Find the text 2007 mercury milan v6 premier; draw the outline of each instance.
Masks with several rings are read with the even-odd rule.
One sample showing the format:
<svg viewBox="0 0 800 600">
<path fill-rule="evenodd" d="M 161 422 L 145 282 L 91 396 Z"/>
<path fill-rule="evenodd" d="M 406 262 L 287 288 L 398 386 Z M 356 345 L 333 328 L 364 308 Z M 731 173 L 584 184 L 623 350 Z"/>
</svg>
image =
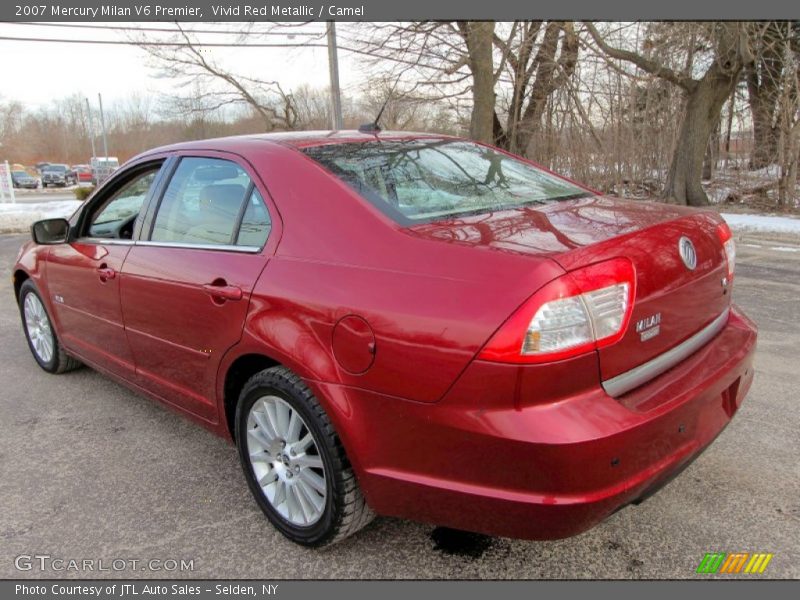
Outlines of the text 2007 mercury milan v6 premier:
<svg viewBox="0 0 800 600">
<path fill-rule="evenodd" d="M 650 495 L 699 454 L 731 420 L 752 383 L 756 328 L 731 302 L 735 252 L 731 232 L 718 214 L 680 207 L 610 199 L 507 152 L 456 137 L 375 131 L 319 132 L 245 136 L 187 143 L 148 151 L 125 164 L 69 219 L 38 221 L 14 268 L 14 282 L 25 332 L 34 358 L 45 371 L 58 374 L 85 363 L 234 440 L 253 496 L 275 527 L 292 540 L 309 546 L 331 543 L 359 530 L 376 514 L 398 516 L 466 530 L 529 539 L 559 538 L 585 531 L 621 507 Z"/>
</svg>

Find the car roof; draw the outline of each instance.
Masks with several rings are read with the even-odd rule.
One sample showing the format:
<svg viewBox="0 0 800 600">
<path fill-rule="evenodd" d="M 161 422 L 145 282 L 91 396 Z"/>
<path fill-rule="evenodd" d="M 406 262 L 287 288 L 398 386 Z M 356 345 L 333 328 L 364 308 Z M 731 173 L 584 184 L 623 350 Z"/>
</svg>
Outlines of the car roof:
<svg viewBox="0 0 800 600">
<path fill-rule="evenodd" d="M 320 131 L 296 131 L 265 134 L 257 137 L 296 147 L 305 147 L 337 143 L 354 143 L 376 141 L 422 139 L 438 139 L 452 137 L 442 134 L 415 132 L 393 131 L 363 132 L 356 130 L 322 130 Z"/>
<path fill-rule="evenodd" d="M 315 131 L 292 131 L 242 135 L 183 142 L 160 147 L 145 152 L 142 156 L 165 152 L 188 150 L 224 150 L 236 152 L 256 147 L 261 143 L 269 143 L 292 148 L 303 148 L 328 144 L 359 143 L 374 141 L 390 141 L 420 139 L 461 139 L 456 137 L 444 134 L 396 131 L 384 131 L 372 133 L 367 133 L 356 130 L 317 130 Z"/>
</svg>

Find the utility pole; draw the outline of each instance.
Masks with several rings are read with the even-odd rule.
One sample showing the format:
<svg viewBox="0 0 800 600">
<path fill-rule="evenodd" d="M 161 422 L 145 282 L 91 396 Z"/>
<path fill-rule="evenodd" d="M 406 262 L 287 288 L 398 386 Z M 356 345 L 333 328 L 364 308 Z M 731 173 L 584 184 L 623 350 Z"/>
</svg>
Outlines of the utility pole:
<svg viewBox="0 0 800 600">
<path fill-rule="evenodd" d="M 334 130 L 339 130 L 343 128 L 343 122 L 339 80 L 338 59 L 336 38 L 335 21 L 329 21 L 327 31 L 328 54 L 329 62 L 330 81 L 332 110 L 332 126 Z"/>
<path fill-rule="evenodd" d="M 98 93 L 99 107 L 101 124 L 104 156 L 106 160 L 108 157 L 108 152 L 106 130 L 102 101 L 102 97 L 100 93 Z"/>
<path fill-rule="evenodd" d="M 88 98 L 85 98 L 86 107 L 89 130 L 91 145 L 92 159 L 96 159 L 95 138 L 95 133 L 92 115 L 90 104 Z"/>
</svg>

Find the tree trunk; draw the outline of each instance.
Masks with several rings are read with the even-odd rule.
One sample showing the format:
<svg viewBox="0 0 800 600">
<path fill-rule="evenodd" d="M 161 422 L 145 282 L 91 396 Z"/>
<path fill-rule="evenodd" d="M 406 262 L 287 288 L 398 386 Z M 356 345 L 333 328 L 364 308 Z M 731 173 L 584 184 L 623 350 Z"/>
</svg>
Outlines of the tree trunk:
<svg viewBox="0 0 800 600">
<path fill-rule="evenodd" d="M 547 28 L 536 59 L 538 66 L 535 78 L 530 91 L 530 99 L 511 140 L 512 150 L 526 157 L 531 141 L 541 128 L 541 121 L 549 100 L 554 91 L 559 88 L 574 71 L 579 51 L 579 41 L 572 22 L 551 22 Z M 559 36 L 562 31 L 559 59 L 555 58 L 559 43 Z"/>
<path fill-rule="evenodd" d="M 766 99 L 760 94 L 755 95 L 751 91 L 749 100 L 753 125 L 753 148 L 749 165 L 752 170 L 761 169 L 777 161 L 778 139 L 778 128 L 773 126 L 773 120 L 775 109 L 773 102 Z"/>
<path fill-rule="evenodd" d="M 684 116 L 673 155 L 663 196 L 667 200 L 683 205 L 700 206 L 708 205 L 708 198 L 701 184 L 702 179 L 704 158 L 711 133 L 719 121 L 722 106 L 730 94 L 738 78 L 739 72 L 724 71 L 714 64 L 703 78 L 689 91 Z"/>
<path fill-rule="evenodd" d="M 719 156 L 720 138 L 719 134 L 720 128 L 720 124 L 718 120 L 709 139 L 704 159 L 702 179 L 705 181 L 710 181 L 713 177 L 717 167 Z"/>
<path fill-rule="evenodd" d="M 756 59 L 747 70 L 746 79 L 753 126 L 753 150 L 750 161 L 750 169 L 760 169 L 777 161 L 779 129 L 776 123 L 774 123 L 780 94 L 780 86 L 784 63 L 781 40 L 782 35 L 780 22 L 770 22 L 759 40 Z"/>
<path fill-rule="evenodd" d="M 724 163 L 726 169 L 727 168 L 731 153 L 731 142 L 733 119 L 735 108 L 735 100 L 736 96 L 735 85 L 730 97 L 728 106 L 727 123 L 725 139 L 725 159 Z"/>
<path fill-rule="evenodd" d="M 494 22 L 463 22 L 459 24 L 465 37 L 469 58 L 469 65 L 473 78 L 472 92 L 473 104 L 470 126 L 470 137 L 477 141 L 490 144 L 494 141 L 494 115 L 495 102 L 493 48 Z"/>
</svg>

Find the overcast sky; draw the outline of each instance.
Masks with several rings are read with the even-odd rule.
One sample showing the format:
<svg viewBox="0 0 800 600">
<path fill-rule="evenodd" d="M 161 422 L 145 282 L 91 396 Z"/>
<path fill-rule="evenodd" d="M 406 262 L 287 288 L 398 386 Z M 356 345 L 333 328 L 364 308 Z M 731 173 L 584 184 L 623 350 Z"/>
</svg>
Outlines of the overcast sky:
<svg viewBox="0 0 800 600">
<path fill-rule="evenodd" d="M 155 77 L 156 71 L 149 67 L 146 53 L 135 46 L 13 41 L 0 39 L 1 73 L 0 95 L 6 100 L 16 99 L 33 108 L 47 105 L 54 99 L 77 93 L 88 97 L 95 103 L 98 91 L 103 94 L 104 103 L 110 104 L 132 92 L 155 95 L 170 94 L 175 87 L 172 81 Z M 329 81 L 327 52 L 326 48 L 208 48 L 220 64 L 250 76 L 279 81 L 286 90 L 305 84 L 316 87 L 326 87 Z M 0 23 L 0 37 L 54 38 L 82 40 L 128 40 L 126 33 L 114 30 Z M 357 61 L 340 51 L 340 79 L 343 90 L 357 92 L 362 75 Z M 228 31 L 237 29 L 238 23 L 211 24 L 207 23 L 185 24 L 184 26 Z M 95 23 L 91 26 L 131 26 L 170 27 L 169 23 Z M 278 43 L 288 41 L 298 42 L 308 38 L 282 36 L 259 37 L 260 42 Z M 200 41 L 233 42 L 235 37 L 216 34 L 199 34 Z M 297 31 L 324 32 L 324 23 L 312 23 Z"/>
</svg>

